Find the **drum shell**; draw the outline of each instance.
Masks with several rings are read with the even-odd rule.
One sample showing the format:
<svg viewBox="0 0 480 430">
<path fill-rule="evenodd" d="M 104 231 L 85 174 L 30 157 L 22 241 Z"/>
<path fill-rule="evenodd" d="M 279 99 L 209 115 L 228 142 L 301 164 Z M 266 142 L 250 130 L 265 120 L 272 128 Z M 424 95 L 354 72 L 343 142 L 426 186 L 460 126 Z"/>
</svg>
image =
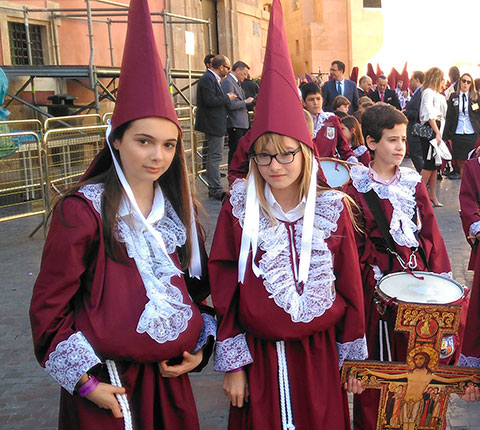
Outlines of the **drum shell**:
<svg viewBox="0 0 480 430">
<path fill-rule="evenodd" d="M 469 302 L 469 289 L 459 284 L 452 280 L 452 282 L 463 289 L 461 297 L 454 301 L 447 303 L 418 303 L 420 305 L 449 305 L 461 307 L 461 317 L 457 333 L 453 336 L 454 350 L 452 355 L 448 357 L 440 359 L 440 363 L 452 365 L 456 363 L 460 355 L 464 335 Z M 408 303 L 416 303 L 418 302 L 406 302 L 395 297 L 391 297 L 381 290 L 380 285 L 387 277 L 392 275 L 387 275 L 377 284 L 374 295 L 374 301 L 376 305 L 377 311 L 381 316 L 383 320 L 387 321 L 389 327 L 393 328 L 395 325 L 398 306 L 399 302 Z M 429 275 L 442 276 L 433 273 L 425 272 L 413 272 L 416 276 Z M 404 276 L 413 276 L 408 273 L 404 272 Z"/>
</svg>

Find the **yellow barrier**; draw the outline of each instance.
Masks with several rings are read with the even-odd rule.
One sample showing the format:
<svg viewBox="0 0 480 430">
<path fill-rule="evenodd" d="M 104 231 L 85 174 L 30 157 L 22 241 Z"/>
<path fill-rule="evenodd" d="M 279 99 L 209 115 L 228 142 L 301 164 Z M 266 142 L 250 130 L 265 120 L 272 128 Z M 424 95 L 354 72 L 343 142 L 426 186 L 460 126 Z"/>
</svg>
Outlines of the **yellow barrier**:
<svg viewBox="0 0 480 430">
<path fill-rule="evenodd" d="M 102 119 L 99 114 L 87 114 L 85 115 L 76 115 L 66 116 L 47 118 L 44 124 L 44 131 L 46 132 L 49 130 L 54 129 L 74 127 L 80 127 L 101 125 L 103 124 Z"/>
<path fill-rule="evenodd" d="M 63 129 L 56 129 L 47 131 L 45 135 L 43 144 L 46 157 L 46 167 L 47 188 L 50 194 L 60 194 L 68 188 L 78 181 L 95 156 L 104 146 L 105 133 L 107 126 L 102 125 L 100 126 L 78 127 Z"/>
<path fill-rule="evenodd" d="M 45 192 L 45 184 L 43 166 L 43 153 L 40 139 L 37 133 L 30 131 L 24 132 L 4 133 L 0 134 L 0 222 L 12 220 L 37 215 L 45 216 L 47 209 L 47 202 Z"/>
<path fill-rule="evenodd" d="M 40 120 L 34 119 L 29 119 L 25 120 L 18 120 L 0 121 L 0 133 L 5 133 L 28 132 L 36 132 L 41 139 L 43 132 L 43 125 Z"/>
<path fill-rule="evenodd" d="M 107 124 L 107 120 L 111 118 L 113 114 L 112 112 L 109 112 L 105 113 L 102 117 L 102 124 Z"/>
</svg>

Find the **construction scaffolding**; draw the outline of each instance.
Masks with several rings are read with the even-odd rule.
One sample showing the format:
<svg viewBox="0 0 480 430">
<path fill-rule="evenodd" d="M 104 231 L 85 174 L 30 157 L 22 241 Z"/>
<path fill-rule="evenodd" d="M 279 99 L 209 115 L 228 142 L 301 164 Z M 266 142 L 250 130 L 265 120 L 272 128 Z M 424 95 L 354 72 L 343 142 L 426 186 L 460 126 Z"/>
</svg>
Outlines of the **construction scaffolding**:
<svg viewBox="0 0 480 430">
<path fill-rule="evenodd" d="M 47 117 L 55 116 L 41 109 L 35 99 L 35 78 L 54 78 L 72 80 L 93 92 L 93 97 L 91 102 L 83 106 L 72 105 L 70 113 L 77 114 L 87 113 L 94 109 L 96 113 L 100 114 L 100 101 L 107 99 L 115 103 L 117 90 L 116 81 L 120 75 L 120 68 L 114 66 L 113 45 L 111 34 L 111 25 L 127 23 L 128 5 L 108 0 L 94 0 L 109 5 L 109 7 L 95 8 L 90 7 L 93 0 L 85 0 L 86 8 L 36 8 L 25 6 L 21 9 L 1 5 L 0 9 L 13 10 L 17 12 L 22 11 L 26 31 L 27 45 L 28 65 L 20 66 L 1 66 L 8 78 L 18 78 L 23 77 L 27 79 L 15 93 L 6 92 L 10 100 L 5 104 L 6 109 L 14 101 L 21 103 L 41 115 Z M 163 24 L 166 58 L 165 69 L 167 80 L 171 86 L 174 99 L 180 100 L 177 105 L 187 105 L 192 107 L 193 103 L 187 91 L 191 85 L 196 85 L 203 71 L 176 70 L 170 68 L 168 26 L 175 24 L 193 24 L 207 27 L 208 41 L 208 52 L 212 52 L 212 34 L 211 21 L 170 13 L 165 10 L 159 12 L 152 12 L 152 24 Z M 87 22 L 90 53 L 88 65 L 61 66 L 59 42 L 55 31 L 57 19 L 83 20 Z M 51 23 L 55 65 L 33 66 L 32 55 L 32 47 L 29 30 L 29 17 L 36 13 L 49 13 Z M 108 29 L 108 36 L 111 66 L 95 65 L 94 59 L 95 53 L 93 27 L 92 23 L 104 23 Z M 28 88 L 32 89 L 32 104 L 22 97 L 22 93 Z M 189 84 L 183 87 L 178 82 L 189 78 Z M 89 85 L 81 80 L 89 80 Z M 103 80 L 108 80 L 107 84 L 103 84 Z"/>
</svg>

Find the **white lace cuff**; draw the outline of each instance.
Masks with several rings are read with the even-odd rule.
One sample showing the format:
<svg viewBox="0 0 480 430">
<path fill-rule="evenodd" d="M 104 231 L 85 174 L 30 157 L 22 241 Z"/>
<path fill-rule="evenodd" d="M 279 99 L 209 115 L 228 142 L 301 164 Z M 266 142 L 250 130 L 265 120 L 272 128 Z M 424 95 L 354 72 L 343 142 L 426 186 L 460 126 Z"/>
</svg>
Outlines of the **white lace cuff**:
<svg viewBox="0 0 480 430">
<path fill-rule="evenodd" d="M 241 333 L 232 338 L 228 338 L 223 341 L 217 341 L 216 344 L 215 351 L 214 370 L 218 372 L 226 372 L 234 370 L 249 364 L 253 362 L 253 360 L 246 341 L 245 334 Z"/>
<path fill-rule="evenodd" d="M 357 158 L 355 156 L 351 156 L 345 161 L 353 163 L 357 163 L 359 162 Z"/>
<path fill-rule="evenodd" d="M 363 338 L 359 338 L 353 341 L 344 343 L 337 343 L 337 351 L 339 364 L 339 368 L 341 368 L 345 360 L 365 360 L 368 356 L 368 351 L 366 338 L 364 335 Z"/>
<path fill-rule="evenodd" d="M 55 350 L 51 352 L 48 359 L 45 364 L 45 369 L 57 382 L 71 394 L 73 394 L 76 385 L 82 376 L 93 367 L 102 362 L 95 353 L 88 341 L 81 332 L 76 332 L 70 336 L 67 340 L 59 342 Z"/>
<path fill-rule="evenodd" d="M 480 368 L 480 357 L 476 357 L 468 356 L 468 357 L 460 353 L 460 357 L 457 366 L 466 367 L 473 367 Z"/>
<path fill-rule="evenodd" d="M 212 336 L 215 341 L 216 335 L 217 326 L 216 321 L 213 316 L 205 313 L 201 313 L 204 322 L 197 344 L 195 348 L 192 352 L 194 353 L 198 351 L 204 347 L 207 342 L 209 336 Z"/>
<path fill-rule="evenodd" d="M 366 152 L 368 151 L 368 148 L 366 146 L 362 145 L 359 146 L 353 150 L 354 153 L 356 157 L 360 157 L 361 156 Z"/>
<path fill-rule="evenodd" d="M 479 221 L 472 223 L 469 228 L 469 235 L 472 236 L 476 236 L 480 231 L 480 221 Z"/>
</svg>

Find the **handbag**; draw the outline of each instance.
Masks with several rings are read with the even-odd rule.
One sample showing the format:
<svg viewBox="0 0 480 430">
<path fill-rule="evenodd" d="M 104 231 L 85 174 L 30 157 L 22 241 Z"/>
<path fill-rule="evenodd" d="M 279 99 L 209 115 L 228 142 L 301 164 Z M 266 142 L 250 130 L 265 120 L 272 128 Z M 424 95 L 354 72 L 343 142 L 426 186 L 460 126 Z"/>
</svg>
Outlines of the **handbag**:
<svg viewBox="0 0 480 430">
<path fill-rule="evenodd" d="M 434 132 L 430 125 L 427 123 L 422 124 L 420 123 L 415 123 L 412 128 L 412 135 L 417 136 L 421 138 L 425 138 L 429 140 L 433 138 L 434 134 Z"/>
</svg>

